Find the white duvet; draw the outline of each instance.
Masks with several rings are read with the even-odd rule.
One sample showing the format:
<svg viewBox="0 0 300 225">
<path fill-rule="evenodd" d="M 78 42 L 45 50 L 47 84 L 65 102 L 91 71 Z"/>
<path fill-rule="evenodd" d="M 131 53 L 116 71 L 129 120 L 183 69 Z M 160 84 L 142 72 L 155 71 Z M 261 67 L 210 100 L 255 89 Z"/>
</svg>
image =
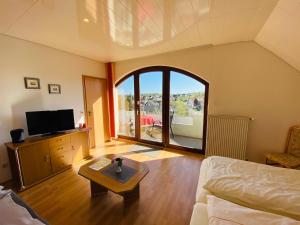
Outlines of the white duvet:
<svg viewBox="0 0 300 225">
<path fill-rule="evenodd" d="M 3 186 L 0 186 L 0 224 L 7 225 L 44 225 L 39 220 L 32 218 L 28 211 L 23 207 L 18 205 L 12 200 L 11 196 L 10 191 L 6 191 L 2 190 Z"/>
<path fill-rule="evenodd" d="M 222 199 L 216 197 L 208 194 L 207 199 L 207 206 L 209 225 L 240 225 L 238 224 L 247 225 L 300 225 L 300 222 L 289 218 L 274 214 L 252 209 L 241 206 Z"/>
<path fill-rule="evenodd" d="M 252 208 L 279 214 L 300 220 L 300 171 L 296 170 L 280 168 L 244 161 L 221 157 L 208 157 L 206 163 L 206 176 L 203 187 L 211 193 L 216 196 L 229 201 Z"/>
</svg>

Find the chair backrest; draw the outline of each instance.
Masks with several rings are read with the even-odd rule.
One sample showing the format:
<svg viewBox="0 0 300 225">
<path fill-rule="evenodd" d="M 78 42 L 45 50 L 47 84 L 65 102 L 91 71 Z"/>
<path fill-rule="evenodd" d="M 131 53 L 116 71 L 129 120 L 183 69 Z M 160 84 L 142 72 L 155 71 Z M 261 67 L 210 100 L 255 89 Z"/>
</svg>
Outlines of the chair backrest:
<svg viewBox="0 0 300 225">
<path fill-rule="evenodd" d="M 300 157 L 300 126 L 298 125 L 290 128 L 288 137 L 287 141 L 286 152 L 290 154 L 294 155 L 298 157 Z"/>
</svg>

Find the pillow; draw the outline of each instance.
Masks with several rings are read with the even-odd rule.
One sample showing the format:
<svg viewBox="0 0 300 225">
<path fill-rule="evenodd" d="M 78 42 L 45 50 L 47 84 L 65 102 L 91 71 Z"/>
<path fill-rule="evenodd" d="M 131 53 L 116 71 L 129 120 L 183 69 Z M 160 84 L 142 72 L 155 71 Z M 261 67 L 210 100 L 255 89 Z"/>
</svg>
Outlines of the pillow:
<svg viewBox="0 0 300 225">
<path fill-rule="evenodd" d="M 7 192 L 7 193 L 0 198 L 0 210 L 1 220 L 0 224 L 9 224 L 28 225 L 28 224 L 35 225 L 45 225 L 37 219 L 34 219 L 25 208 L 16 204 L 13 200 L 10 193 Z"/>
<path fill-rule="evenodd" d="M 274 167 L 256 163 L 221 157 L 210 157 L 207 168 L 207 176 L 206 183 L 202 186 L 215 195 L 219 197 L 244 206 L 274 213 L 300 220 L 300 171 L 296 170 Z"/>
<path fill-rule="evenodd" d="M 300 225 L 300 221 L 297 221 L 289 218 L 274 214 L 248 208 L 238 205 L 211 195 L 207 195 L 207 209 L 208 215 L 209 225 L 235 225 L 239 224 L 246 225 Z"/>
<path fill-rule="evenodd" d="M 8 194 L 10 194 L 10 190 L 4 190 L 4 187 L 0 185 L 0 199 L 7 195 Z"/>
</svg>

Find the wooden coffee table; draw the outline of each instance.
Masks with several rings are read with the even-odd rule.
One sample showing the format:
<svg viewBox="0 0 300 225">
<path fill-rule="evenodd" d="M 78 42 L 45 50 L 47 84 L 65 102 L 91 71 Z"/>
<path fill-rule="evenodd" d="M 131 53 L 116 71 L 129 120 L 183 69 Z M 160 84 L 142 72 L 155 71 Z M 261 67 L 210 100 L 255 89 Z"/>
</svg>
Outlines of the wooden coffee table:
<svg viewBox="0 0 300 225">
<path fill-rule="evenodd" d="M 90 180 L 91 196 L 93 197 L 97 195 L 107 193 L 109 190 L 124 197 L 124 201 L 130 201 L 139 198 L 139 184 L 142 179 L 146 176 L 149 171 L 149 169 L 145 163 L 135 161 L 125 158 L 123 162 L 126 166 L 136 169 L 137 171 L 134 176 L 129 179 L 126 183 L 122 183 L 100 172 L 109 166 L 97 171 L 88 167 L 97 162 L 101 158 L 98 158 L 82 166 L 79 170 L 78 174 Z M 121 157 L 116 155 L 106 155 L 105 158 L 112 159 L 116 157 Z"/>
</svg>

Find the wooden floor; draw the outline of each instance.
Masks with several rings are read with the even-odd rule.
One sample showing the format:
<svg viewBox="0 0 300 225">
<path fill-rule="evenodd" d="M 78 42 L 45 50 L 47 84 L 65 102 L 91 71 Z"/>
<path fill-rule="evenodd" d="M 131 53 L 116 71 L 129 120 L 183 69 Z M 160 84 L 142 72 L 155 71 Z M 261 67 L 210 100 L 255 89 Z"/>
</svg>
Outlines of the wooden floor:
<svg viewBox="0 0 300 225">
<path fill-rule="evenodd" d="M 172 150 L 168 149 L 151 155 L 129 150 L 135 147 L 133 143 L 121 142 L 115 141 L 106 145 L 103 149 L 94 150 L 94 154 L 101 155 L 114 153 L 132 155 L 135 159 L 143 161 L 150 167 L 150 173 L 140 182 L 140 199 L 129 206 L 124 207 L 122 197 L 110 192 L 109 191 L 108 195 L 91 198 L 90 191 L 89 181 L 77 174 L 78 166 L 64 172 L 50 179 L 19 194 L 38 214 L 52 225 L 126 225 L 188 225 L 191 217 L 195 196 L 202 156 L 197 154 Z"/>
</svg>

